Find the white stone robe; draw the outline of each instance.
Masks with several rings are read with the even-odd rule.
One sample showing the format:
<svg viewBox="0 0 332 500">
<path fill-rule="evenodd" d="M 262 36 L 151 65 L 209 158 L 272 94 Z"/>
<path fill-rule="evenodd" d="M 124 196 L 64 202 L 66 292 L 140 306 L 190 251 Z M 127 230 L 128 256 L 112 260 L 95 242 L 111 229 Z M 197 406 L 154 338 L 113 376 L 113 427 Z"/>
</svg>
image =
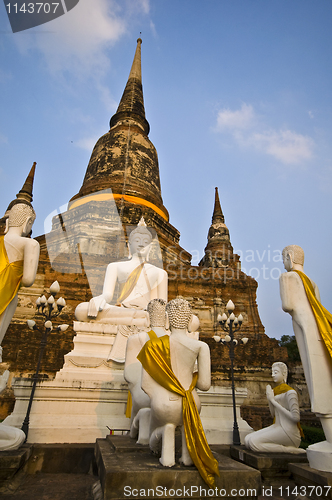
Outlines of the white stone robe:
<svg viewBox="0 0 332 500">
<path fill-rule="evenodd" d="M 291 314 L 293 322 L 293 327 L 303 367 L 311 403 L 311 410 L 315 413 L 327 415 L 332 415 L 332 362 L 318 329 L 316 321 L 309 302 L 300 276 L 296 273 L 291 271 L 280 275 L 280 292 L 283 310 Z M 320 300 L 318 288 L 313 282 L 316 298 Z"/>
</svg>

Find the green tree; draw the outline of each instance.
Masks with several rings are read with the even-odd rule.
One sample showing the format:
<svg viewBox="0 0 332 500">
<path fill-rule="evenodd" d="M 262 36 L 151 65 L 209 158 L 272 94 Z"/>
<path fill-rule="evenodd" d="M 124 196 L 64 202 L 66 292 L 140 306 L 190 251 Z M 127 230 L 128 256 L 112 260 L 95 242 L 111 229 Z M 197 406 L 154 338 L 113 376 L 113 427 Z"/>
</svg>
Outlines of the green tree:
<svg viewBox="0 0 332 500">
<path fill-rule="evenodd" d="M 301 361 L 301 360 L 295 336 L 285 335 L 284 334 L 278 342 L 280 346 L 285 347 L 286 347 L 288 355 L 289 360 L 292 361 L 296 362 L 297 361 Z"/>
</svg>

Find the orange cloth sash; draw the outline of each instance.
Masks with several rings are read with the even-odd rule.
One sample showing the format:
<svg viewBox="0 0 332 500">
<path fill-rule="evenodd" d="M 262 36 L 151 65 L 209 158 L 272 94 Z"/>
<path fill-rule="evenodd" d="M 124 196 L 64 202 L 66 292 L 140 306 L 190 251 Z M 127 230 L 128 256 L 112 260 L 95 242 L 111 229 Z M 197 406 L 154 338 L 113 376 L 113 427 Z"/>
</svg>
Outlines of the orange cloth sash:
<svg viewBox="0 0 332 500">
<path fill-rule="evenodd" d="M 144 262 L 143 262 L 132 271 L 125 282 L 119 297 L 117 301 L 116 306 L 120 306 L 123 301 L 128 297 L 136 285 L 139 278 L 142 270 L 144 266 Z"/>
<path fill-rule="evenodd" d="M 126 409 L 125 414 L 126 418 L 131 418 L 132 406 L 132 398 L 130 390 L 128 390 L 127 401 L 126 405 Z"/>
<path fill-rule="evenodd" d="M 277 386 L 273 389 L 275 397 L 277 395 L 279 395 L 289 391 L 290 390 L 295 390 L 288 385 L 289 384 L 284 383 Z M 297 425 L 299 429 L 301 437 L 303 438 L 305 437 L 302 428 L 299 421 L 297 424 Z M 275 422 L 275 418 L 274 417 L 273 423 Z"/>
<path fill-rule="evenodd" d="M 332 358 L 332 314 L 326 309 L 322 305 L 318 300 L 315 295 L 314 289 L 312 284 L 309 278 L 303 272 L 296 270 L 292 270 L 299 275 L 303 283 L 306 294 L 314 315 L 315 317 L 318 329 L 331 358 Z"/>
<path fill-rule="evenodd" d="M 17 261 L 10 263 L 9 261 L 4 242 L 4 236 L 0 236 L 0 314 L 2 314 L 18 292 L 21 282 L 23 274 L 23 260 Z"/>
<path fill-rule="evenodd" d="M 197 373 L 193 374 L 193 379 L 189 389 L 186 391 L 182 386 L 175 375 L 171 367 L 170 352 L 170 345 L 169 336 L 166 335 L 153 340 L 148 341 L 143 347 L 137 357 L 149 375 L 160 385 L 170 391 L 182 396 L 182 404 L 183 422 L 188 450 L 193 461 L 203 479 L 210 487 L 214 487 L 215 483 L 215 475 L 219 476 L 218 463 L 212 454 L 206 439 L 196 404 L 193 397 L 192 392 L 196 385 L 197 379 Z"/>
</svg>

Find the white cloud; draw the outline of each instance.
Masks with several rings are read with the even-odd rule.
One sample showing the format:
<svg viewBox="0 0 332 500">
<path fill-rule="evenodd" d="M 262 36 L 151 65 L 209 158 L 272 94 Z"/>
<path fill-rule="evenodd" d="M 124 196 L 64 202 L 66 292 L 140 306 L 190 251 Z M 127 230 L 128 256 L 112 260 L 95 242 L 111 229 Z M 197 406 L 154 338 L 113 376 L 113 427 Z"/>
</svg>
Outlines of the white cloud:
<svg viewBox="0 0 332 500">
<path fill-rule="evenodd" d="M 218 112 L 217 119 L 216 131 L 224 133 L 227 132 L 231 134 L 234 140 L 240 147 L 247 148 L 253 148 L 265 154 L 272 156 L 281 162 L 290 165 L 300 164 L 312 158 L 315 144 L 312 138 L 288 129 L 282 129 L 278 130 L 266 126 L 261 116 L 259 119 L 255 112 L 253 106 L 243 103 L 240 109 L 232 111 L 226 107 Z"/>
<path fill-rule="evenodd" d="M 259 150 L 274 157 L 283 163 L 288 164 L 298 164 L 305 160 L 309 160 L 313 155 L 314 142 L 310 137 L 299 134 L 289 130 L 282 130 L 278 131 L 273 130 L 261 133 L 253 133 L 248 139 L 248 143 L 250 143 Z"/>
<path fill-rule="evenodd" d="M 150 10 L 150 5 L 149 0 L 136 0 L 136 2 L 142 9 L 145 14 L 149 14 Z"/>
<path fill-rule="evenodd" d="M 228 129 L 232 130 L 239 129 L 245 129 L 250 128 L 253 124 L 255 120 L 255 116 L 254 111 L 252 106 L 247 104 L 243 103 L 241 109 L 233 111 L 229 109 L 223 109 L 218 112 L 217 121 L 217 130 L 224 130 Z"/>
<path fill-rule="evenodd" d="M 102 102 L 105 106 L 106 110 L 107 110 L 111 113 L 114 114 L 116 110 L 119 103 L 113 98 L 110 91 L 108 87 L 100 83 L 97 83 L 96 87 Z"/>
<path fill-rule="evenodd" d="M 155 37 L 153 38 L 157 38 L 157 32 L 156 27 L 152 20 L 150 22 L 150 27 L 152 34 Z"/>
<path fill-rule="evenodd" d="M 141 0 L 138 4 L 136 0 L 128 0 L 124 2 L 117 0 L 80 0 L 77 6 L 63 16 L 29 32 L 29 36 L 16 36 L 15 40 L 23 53 L 32 50 L 38 50 L 43 54 L 47 65 L 52 74 L 59 73 L 73 73 L 77 76 L 91 74 L 98 78 L 109 65 L 109 60 L 106 54 L 106 50 L 120 39 L 126 32 L 128 28 L 128 20 L 133 9 L 138 10 L 145 15 L 149 9 L 149 0 Z"/>
</svg>

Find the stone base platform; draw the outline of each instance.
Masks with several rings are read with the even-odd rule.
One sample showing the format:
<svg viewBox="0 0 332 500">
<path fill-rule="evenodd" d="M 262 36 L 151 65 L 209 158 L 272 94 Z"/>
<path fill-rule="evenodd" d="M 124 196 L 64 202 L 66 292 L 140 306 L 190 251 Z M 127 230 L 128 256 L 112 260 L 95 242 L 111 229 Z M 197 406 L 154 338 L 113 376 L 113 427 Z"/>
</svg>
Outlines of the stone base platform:
<svg viewBox="0 0 332 500">
<path fill-rule="evenodd" d="M 109 432 L 108 428 L 115 430 L 129 431 L 130 425 L 130 419 L 126 418 L 125 414 L 128 392 L 127 384 L 123 377 L 123 370 L 109 370 L 109 381 L 69 379 L 62 379 L 58 376 L 52 381 L 44 381 L 37 384 L 31 411 L 28 438 L 29 443 L 94 443 L 97 438 L 105 438 Z M 198 391 L 201 402 L 201 419 L 206 435 L 209 444 L 228 444 L 232 443 L 233 422 L 231 389 L 213 385 L 208 392 Z M 21 428 L 26 413 L 32 385 L 31 379 L 16 379 L 13 385 L 16 400 L 13 413 L 5 419 L 4 424 Z M 236 394 L 237 415 L 241 441 L 252 429 L 240 416 L 240 406 L 247 394 L 246 389 L 237 389 Z"/>
<path fill-rule="evenodd" d="M 206 485 L 195 467 L 185 467 L 178 464 L 171 468 L 163 467 L 159 462 L 159 458 L 151 453 L 148 446 L 137 445 L 128 436 L 109 436 L 105 439 L 97 439 L 95 453 L 99 475 L 105 500 L 123 500 L 127 498 L 149 498 L 157 497 L 165 499 L 172 498 L 194 498 L 199 499 L 231 496 L 236 499 L 243 498 L 257 499 L 261 489 L 261 475 L 258 471 L 218 453 L 214 453 L 219 463 L 220 477 L 216 477 L 216 486 L 213 491 Z"/>
<path fill-rule="evenodd" d="M 322 498 L 330 500 L 332 499 L 332 472 L 324 472 L 313 469 L 307 464 L 294 463 L 290 463 L 289 468 L 298 489 L 298 493 L 301 494 L 301 499 L 321 500 Z"/>
<path fill-rule="evenodd" d="M 276 453 L 259 453 L 249 450 L 243 446 L 230 446 L 230 456 L 234 459 L 240 462 L 256 469 L 260 471 L 262 476 L 264 483 L 272 484 L 280 482 L 280 480 L 288 480 L 291 476 L 291 472 L 289 469 L 289 463 L 303 464 L 307 464 L 308 462 L 306 454 L 296 455 L 298 454 Z"/>
<path fill-rule="evenodd" d="M 66 355 L 63 368 L 57 372 L 54 380 L 44 380 L 37 384 L 30 415 L 28 442 L 33 443 L 95 443 L 96 438 L 105 438 L 110 429 L 129 430 L 131 421 L 125 415 L 128 392 L 128 385 L 123 376 L 124 363 L 111 362 L 109 358 L 118 326 L 109 324 L 74 322 L 74 349 Z M 233 423 L 232 388 L 213 386 L 207 391 L 197 391 L 201 401 L 201 419 L 209 444 L 228 444 L 232 442 Z M 16 400 L 14 410 L 5 420 L 5 424 L 21 428 L 27 409 L 32 386 L 32 379 L 14 379 L 13 388 Z M 240 407 L 247 396 L 247 389 L 239 388 L 235 392 L 237 418 L 241 440 L 253 429 L 240 417 Z"/>
<path fill-rule="evenodd" d="M 110 382 L 102 382 L 98 380 L 58 380 L 41 382 L 37 384 L 30 415 L 28 443 L 94 443 L 97 437 L 105 437 L 109 432 L 107 426 L 113 429 L 129 429 L 129 420 L 125 415 L 125 411 L 128 391 L 127 384 L 123 378 L 122 373 L 117 374 L 110 371 Z M 16 400 L 13 413 L 5 419 L 4 424 L 21 428 L 27 410 L 32 384 L 31 379 L 16 379 L 13 385 Z"/>
<path fill-rule="evenodd" d="M 94 457 L 94 445 L 90 444 L 42 445 L 29 445 L 25 444 L 19 450 L 0 452 L 0 500 L 39 500 L 43 499 L 58 500 L 97 500 L 93 495 L 92 490 L 99 482 L 96 473 L 96 467 Z"/>
<path fill-rule="evenodd" d="M 32 452 L 32 446 L 26 444 L 17 450 L 4 451 L 0 451 L 0 487 L 6 481 L 12 478 L 25 464 L 30 457 Z"/>
<path fill-rule="evenodd" d="M 327 441 L 323 441 L 310 445 L 307 449 L 307 454 L 310 467 L 317 470 L 332 473 L 332 444 Z"/>
</svg>

